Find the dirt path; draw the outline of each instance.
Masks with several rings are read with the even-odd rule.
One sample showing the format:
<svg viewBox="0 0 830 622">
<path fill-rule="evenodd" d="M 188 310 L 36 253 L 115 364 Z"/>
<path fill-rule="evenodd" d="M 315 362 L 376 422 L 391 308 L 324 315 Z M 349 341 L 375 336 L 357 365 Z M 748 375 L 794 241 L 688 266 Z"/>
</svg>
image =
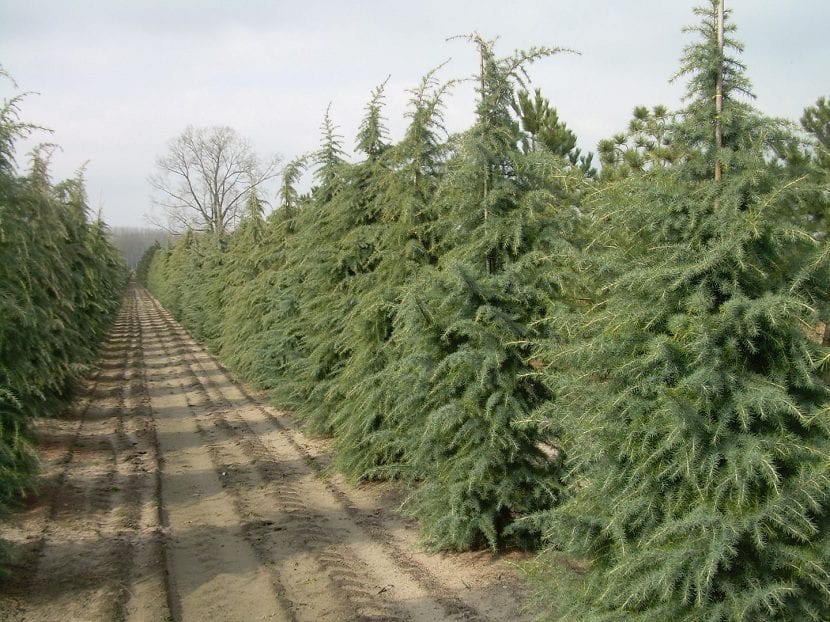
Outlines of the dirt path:
<svg viewBox="0 0 830 622">
<path fill-rule="evenodd" d="M 304 437 L 287 414 L 272 409 L 264 398 L 236 381 L 177 324 L 143 289 L 130 289 L 95 376 L 89 380 L 73 410 L 62 418 L 37 423 L 44 461 L 44 483 L 40 496 L 3 528 L 3 537 L 13 543 L 13 578 L 0 586 L 0 620 L 187 620 L 215 622 L 238 620 L 522 620 L 530 617 L 520 611 L 524 596 L 509 559 L 496 560 L 487 553 L 428 555 L 419 549 L 415 525 L 394 511 L 401 500 L 391 486 L 351 486 L 325 468 L 329 458 L 325 443 Z"/>
</svg>

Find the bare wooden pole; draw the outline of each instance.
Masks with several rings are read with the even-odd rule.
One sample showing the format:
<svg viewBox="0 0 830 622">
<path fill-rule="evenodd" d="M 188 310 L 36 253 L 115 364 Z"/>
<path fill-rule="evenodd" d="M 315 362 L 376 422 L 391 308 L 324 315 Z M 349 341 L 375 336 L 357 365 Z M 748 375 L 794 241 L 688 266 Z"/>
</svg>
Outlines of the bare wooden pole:
<svg viewBox="0 0 830 622">
<path fill-rule="evenodd" d="M 715 143 L 718 150 L 722 149 L 723 143 L 721 120 L 723 108 L 723 80 L 724 58 L 724 4 L 725 0 L 718 0 L 717 27 L 717 41 L 719 58 L 715 99 L 716 112 L 715 119 Z M 715 181 L 720 181 L 722 176 L 722 166 L 719 154 L 715 162 Z"/>
</svg>

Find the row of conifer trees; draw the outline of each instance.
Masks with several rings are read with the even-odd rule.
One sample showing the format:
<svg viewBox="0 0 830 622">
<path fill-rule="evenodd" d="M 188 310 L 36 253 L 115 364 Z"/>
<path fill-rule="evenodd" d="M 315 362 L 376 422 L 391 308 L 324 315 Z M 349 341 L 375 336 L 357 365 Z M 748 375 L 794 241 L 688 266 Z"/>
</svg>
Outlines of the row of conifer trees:
<svg viewBox="0 0 830 622">
<path fill-rule="evenodd" d="M 64 407 L 75 383 L 89 371 L 96 355 L 96 346 L 109 329 L 126 283 L 127 271 L 119 253 L 111 246 L 104 222 L 90 219 L 82 176 L 54 184 L 48 176 L 48 147 L 35 149 L 29 171 L 20 175 L 15 162 L 15 142 L 37 128 L 19 121 L 20 95 L 3 101 L 0 107 L 0 515 L 4 515 L 13 503 L 32 488 L 37 461 L 28 429 L 33 417 L 54 416 Z"/>
<path fill-rule="evenodd" d="M 411 94 L 406 135 L 391 144 L 382 123 L 383 86 L 374 91 L 356 141 L 363 160 L 349 164 L 327 115 L 320 151 L 286 166 L 279 207 L 264 219 L 261 198 L 251 192 L 247 217 L 233 234 L 219 238 L 188 232 L 169 248 L 152 248 L 140 267 L 151 289 L 169 309 L 243 377 L 269 389 L 276 403 L 293 409 L 311 429 L 334 438 L 338 467 L 353 478 L 399 478 L 412 485 L 408 507 L 420 519 L 427 542 L 438 548 L 517 545 L 546 546 L 535 573 L 550 615 L 582 620 L 820 620 L 830 618 L 830 420 L 826 338 L 830 260 L 825 221 L 828 199 L 828 106 L 823 99 L 804 113 L 804 131 L 765 116 L 744 101 L 749 88 L 729 23 L 723 48 L 718 41 L 718 1 L 698 9 L 697 39 L 685 49 L 680 74 L 689 80 L 684 109 L 638 108 L 628 130 L 600 144 L 601 174 L 575 147 L 575 138 L 541 94 L 524 91 L 524 69 L 557 50 L 536 48 L 497 58 L 492 43 L 473 35 L 482 59 L 475 123 L 463 133 L 445 136 L 441 117 L 450 85 L 429 74 Z M 307 163 L 314 164 L 317 185 L 308 196 L 298 196 L 293 184 Z"/>
</svg>

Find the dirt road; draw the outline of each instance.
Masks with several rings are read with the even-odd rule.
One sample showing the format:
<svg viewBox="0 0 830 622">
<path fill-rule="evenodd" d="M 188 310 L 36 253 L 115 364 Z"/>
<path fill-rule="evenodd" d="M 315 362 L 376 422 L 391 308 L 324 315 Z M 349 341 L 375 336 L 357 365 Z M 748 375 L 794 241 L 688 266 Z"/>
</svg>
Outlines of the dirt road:
<svg viewBox="0 0 830 622">
<path fill-rule="evenodd" d="M 44 485 L 26 509 L 3 525 L 3 537 L 12 543 L 13 577 L 0 585 L 0 620 L 187 620 L 214 622 L 237 620 L 522 620 L 523 593 L 509 559 L 494 559 L 489 553 L 427 555 L 418 547 L 416 525 L 396 512 L 400 495 L 387 485 L 353 487 L 329 471 L 327 444 L 305 437 L 288 415 L 271 408 L 264 398 L 238 382 L 143 290 L 130 288 L 96 374 L 88 381 L 73 409 L 60 418 L 37 423 L 43 450 Z"/>
</svg>

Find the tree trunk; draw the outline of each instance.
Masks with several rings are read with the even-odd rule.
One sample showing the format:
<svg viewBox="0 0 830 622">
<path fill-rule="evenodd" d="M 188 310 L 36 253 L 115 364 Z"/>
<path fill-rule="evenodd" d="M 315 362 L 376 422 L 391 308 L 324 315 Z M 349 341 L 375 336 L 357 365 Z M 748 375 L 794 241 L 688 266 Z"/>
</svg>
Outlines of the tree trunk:
<svg viewBox="0 0 830 622">
<path fill-rule="evenodd" d="M 718 152 L 716 157 L 715 166 L 715 181 L 720 181 L 722 177 L 722 166 L 719 152 L 723 145 L 721 119 L 723 108 L 723 67 L 724 61 L 723 57 L 724 53 L 724 4 L 725 0 L 719 0 L 718 4 L 717 25 L 718 30 L 717 34 L 718 56 L 719 54 L 717 81 L 715 99 L 716 112 L 715 119 L 715 145 Z"/>
</svg>

